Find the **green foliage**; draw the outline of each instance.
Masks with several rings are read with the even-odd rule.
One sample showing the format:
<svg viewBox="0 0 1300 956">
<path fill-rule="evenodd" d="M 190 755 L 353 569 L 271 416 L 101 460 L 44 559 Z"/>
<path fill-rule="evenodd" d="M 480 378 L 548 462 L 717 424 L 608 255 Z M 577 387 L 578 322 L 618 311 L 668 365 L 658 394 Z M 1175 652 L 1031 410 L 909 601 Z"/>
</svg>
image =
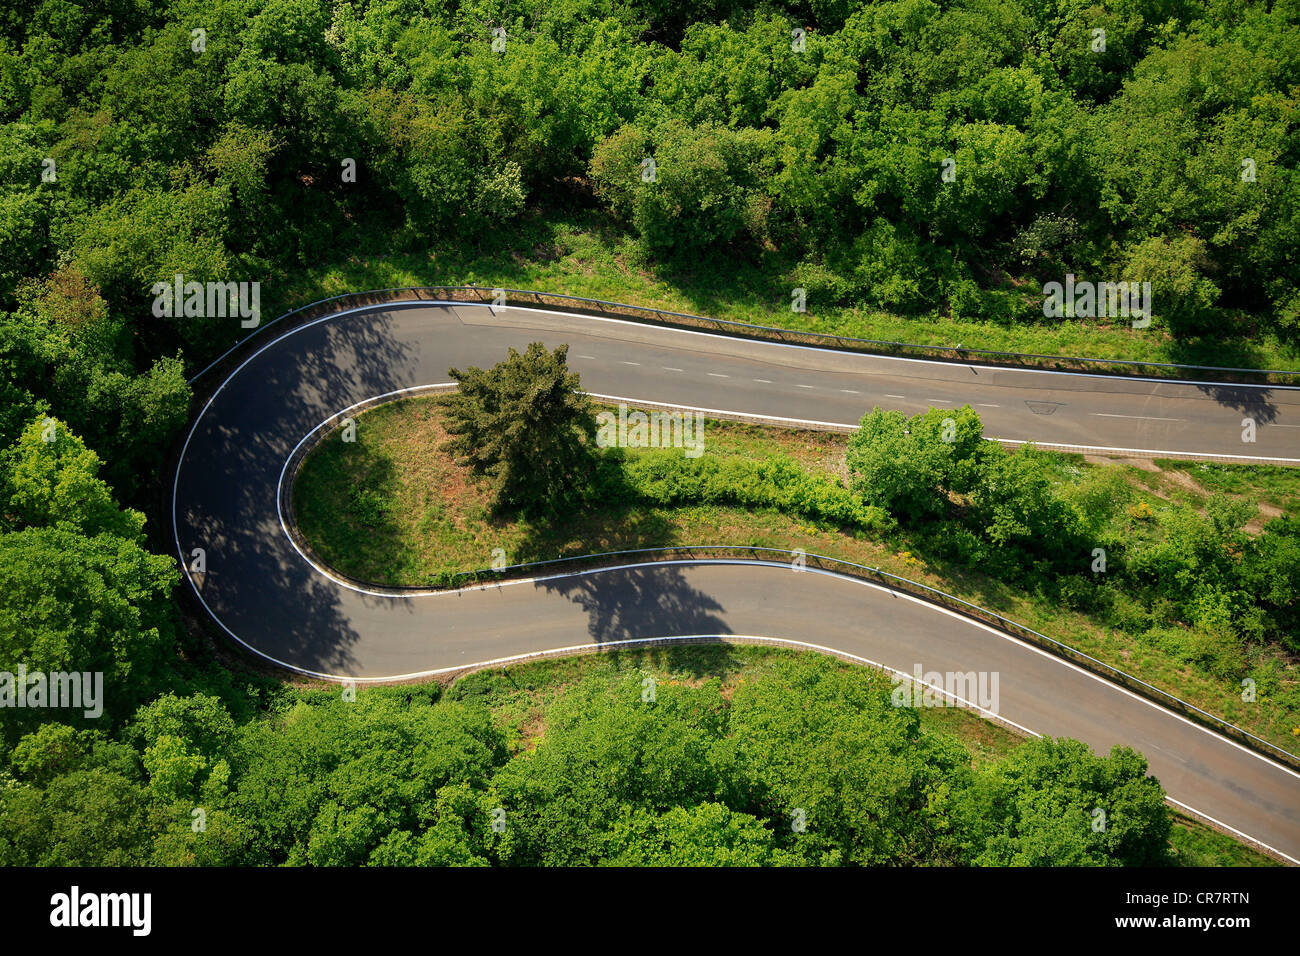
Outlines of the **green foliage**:
<svg viewBox="0 0 1300 956">
<path fill-rule="evenodd" d="M 693 127 L 674 119 L 664 121 L 650 132 L 627 126 L 596 146 L 590 172 L 600 194 L 608 196 L 613 210 L 630 221 L 648 252 L 679 262 L 690 261 L 709 251 L 737 240 L 744 233 L 761 240 L 766 234 L 766 206 L 759 191 L 768 137 L 762 130 L 732 130 L 714 125 Z M 653 162 L 654 177 L 646 182 L 651 169 L 644 163 Z"/>
<path fill-rule="evenodd" d="M 525 194 L 520 164 L 499 159 L 500 150 L 484 121 L 476 118 L 463 101 L 451 100 L 432 105 L 412 95 L 402 96 L 387 90 L 376 90 L 369 103 L 376 124 L 389 136 L 393 151 L 378 163 L 378 171 L 402 198 L 409 224 L 422 234 L 452 229 L 477 229 L 516 217 L 523 207 Z M 486 152 L 480 144 L 490 144 Z"/>
<path fill-rule="evenodd" d="M 797 865 L 797 857 L 773 845 L 773 835 L 758 818 L 734 811 L 721 803 L 703 803 L 690 808 L 674 807 L 658 815 L 638 809 L 618 821 L 603 840 L 601 865 L 614 866 L 694 867 L 701 866 L 768 866 Z"/>
<path fill-rule="evenodd" d="M 1194 236 L 1184 235 L 1169 241 L 1157 236 L 1142 240 L 1126 255 L 1124 275 L 1139 277 L 1152 283 L 1153 312 L 1163 318 L 1176 329 L 1200 331 L 1221 290 L 1204 274 L 1211 266 L 1204 242 Z"/>
<path fill-rule="evenodd" d="M 28 528 L 0 535 L 0 658 L 10 672 L 21 662 L 31 671 L 104 672 L 105 712 L 117 719 L 151 693 L 174 641 L 170 592 L 179 577 L 173 560 L 146 552 L 138 543 L 103 533 L 89 537 L 62 527 Z M 6 712 L 6 729 L 39 719 L 39 711 Z"/>
<path fill-rule="evenodd" d="M 1080 482 L 1058 471 L 1056 457 L 1027 444 L 1013 453 L 982 439 L 982 423 L 969 407 L 952 411 L 936 409 L 909 419 L 895 411 L 872 410 L 850 441 L 847 456 L 854 492 L 901 525 L 920 531 L 926 543 L 940 553 L 1016 583 L 1047 589 L 1071 606 L 1086 607 L 1114 625 L 1141 633 L 1220 678 L 1239 679 L 1244 671 L 1244 643 L 1273 641 L 1295 648 L 1297 531 L 1293 518 L 1276 519 L 1258 536 L 1248 535 L 1243 528 L 1257 510 L 1252 503 L 1215 493 L 1206 501 L 1204 515 L 1189 507 L 1170 506 L 1154 511 L 1144 502 L 1129 511 L 1132 490 L 1118 471 L 1102 469 Z M 1126 595 L 1138 595 L 1150 611 L 1134 617 Z"/>
<path fill-rule="evenodd" d="M 938 408 L 908 419 L 900 412 L 875 408 L 864 417 L 849 444 L 847 460 L 854 477 L 854 489 L 867 500 L 900 518 L 915 521 L 942 516 L 948 508 L 947 493 L 968 491 L 976 473 L 983 448 L 981 419 L 969 406 L 949 412 Z"/>
<path fill-rule="evenodd" d="M 0 798 L 0 858 L 7 866 L 140 866 L 150 862 L 151 837 L 157 826 L 157 812 L 150 803 L 148 792 L 133 778 L 98 766 L 54 777 L 45 788 L 22 786 L 8 789 Z"/>
<path fill-rule="evenodd" d="M 95 451 L 105 464 L 105 476 L 118 491 L 130 494 L 138 490 L 140 477 L 160 470 L 166 444 L 187 417 L 190 392 L 180 360 L 160 357 L 141 375 L 134 367 L 129 331 L 121 318 L 114 316 L 97 288 L 78 267 L 69 264 L 41 281 L 28 282 L 18 291 L 23 304 L 12 317 L 0 317 L 0 328 L 11 335 L 0 348 L 0 356 L 7 354 L 15 373 L 13 385 L 28 395 L 24 403 L 33 410 L 46 405 Z M 0 434 L 6 444 L 18 437 L 16 430 Z M 12 428 L 18 423 L 0 419 L 0 425 Z"/>
<path fill-rule="evenodd" d="M 1242 585 L 1266 610 L 1265 626 L 1272 638 L 1279 640 L 1293 653 L 1300 653 L 1300 517 L 1292 515 L 1276 519 L 1267 525 L 1263 534 L 1247 543 L 1240 574 Z"/>
<path fill-rule="evenodd" d="M 1159 783 L 1147 776 L 1146 760 L 1128 748 L 1116 747 L 1108 758 L 1096 756 L 1082 742 L 1041 738 L 1018 747 L 1008 759 L 977 770 L 971 788 L 960 796 L 961 818 L 968 823 L 964 838 L 975 865 L 1018 866 L 1154 866 L 1168 863 L 1171 820 Z"/>
<path fill-rule="evenodd" d="M 561 705 L 534 756 L 509 757 L 482 709 L 374 694 L 353 708 L 317 699 L 280 709 L 296 692 L 211 666 L 174 624 L 175 561 L 145 551 L 143 511 L 192 398 L 187 379 L 244 332 L 231 320 L 153 316 L 150 289 L 157 280 L 265 281 L 269 292 L 310 264 L 374 252 L 414 254 L 441 267 L 464 248 L 508 270 L 555 210 L 592 209 L 610 249 L 628 232 L 652 281 L 728 256 L 749 258 L 771 288 L 806 287 L 813 302 L 1048 328 L 1031 291 L 1064 274 L 1153 282 L 1155 313 L 1179 349 L 1203 339 L 1241 352 L 1264 336 L 1295 343 L 1300 329 L 1294 238 L 1300 231 L 1295 95 L 1300 35 L 1294 5 L 1157 0 L 900 0 L 752 8 L 729 0 L 486 4 L 328 4 L 315 0 L 220 1 L 203 6 L 207 50 L 190 47 L 191 3 L 80 5 L 50 0 L 0 17 L 0 664 L 105 673 L 107 712 L 93 731 L 74 713 L 43 724 L 29 711 L 3 714 L 0 861 L 5 864 L 466 864 L 573 860 L 635 863 L 966 862 L 1158 862 L 1163 820 L 1133 755 L 1096 758 L 1050 743 L 969 784 L 959 756 L 918 739 L 908 717 L 825 675 L 758 682 L 726 702 L 713 687 L 661 696 L 668 734 L 629 702 L 586 689 Z M 1158 505 L 1129 517 L 1114 481 L 1066 481 L 1033 449 L 1008 454 L 983 441 L 973 411 L 870 414 L 850 447 L 851 490 L 785 463 L 639 456 L 615 468 L 592 455 L 593 421 L 563 355 L 534 347 L 492 370 L 460 373 L 458 452 L 495 483 L 500 508 L 550 514 L 589 500 L 594 477 L 622 500 L 770 507 L 843 527 L 888 531 L 896 523 L 938 550 L 1135 628 L 1177 658 L 1236 679 L 1249 641 L 1300 649 L 1300 528 L 1291 514 L 1247 535 L 1245 510 L 1215 498 L 1204 510 Z M 383 498 L 361 487 L 354 505 L 366 520 L 386 521 Z M 1103 836 L 1076 828 L 1091 804 L 1113 808 Z M 509 792 L 511 825 L 499 835 L 485 825 Z M 1104 584 L 1084 569 L 1097 546 L 1111 559 Z M 795 836 L 787 816 L 797 807 L 816 825 Z M 507 49 L 492 50 L 487 24 L 507 26 Z M 209 810 L 202 838 L 190 826 L 195 800 Z M 983 823 L 961 817 L 964 805 L 992 808 Z M 794 683 L 807 715 L 779 698 Z M 791 49 L 793 26 L 807 27 L 806 49 Z M 645 157 L 656 159 L 656 182 L 639 178 Z"/>
<path fill-rule="evenodd" d="M 791 844 L 806 863 L 867 865 L 948 861 L 951 850 L 942 834 L 952 791 L 962 788 L 966 761 L 959 749 L 921 735 L 916 710 L 893 706 L 884 679 L 874 678 L 821 661 L 810 667 L 782 669 L 770 678 L 747 682 L 738 688 L 732 700 L 730 723 L 746 799 L 789 831 L 796 820 L 807 829 L 791 833 Z"/>
<path fill-rule="evenodd" d="M 129 730 L 129 735 L 142 749 L 142 760 L 152 788 L 166 799 L 195 798 L 202 789 L 210 796 L 219 797 L 231 770 L 223 755 L 235 738 L 235 724 L 221 702 L 216 697 L 197 695 L 181 698 L 169 692 L 140 708 Z"/>
<path fill-rule="evenodd" d="M 5 452 L 0 488 L 7 495 L 6 524 L 14 528 L 29 526 L 60 526 L 90 536 L 105 533 L 132 540 L 140 539 L 145 517 L 137 512 L 120 510 L 109 486 L 97 476 L 101 465 L 100 458 L 56 419 L 36 419 L 25 428 L 17 443 Z"/>
<path fill-rule="evenodd" d="M 68 725 L 54 722 L 43 723 L 35 732 L 25 736 L 14 746 L 9 762 L 10 768 L 18 778 L 44 785 L 56 777 L 67 773 L 83 762 L 89 750 L 90 732 L 80 731 Z"/>
<path fill-rule="evenodd" d="M 402 688 L 373 689 L 348 702 L 335 692 L 300 692 L 294 704 L 269 717 L 237 724 L 210 695 L 166 695 L 139 710 L 122 743 L 53 722 L 18 741 L 8 761 L 9 781 L 0 788 L 0 861 L 7 865 L 266 865 L 841 865 L 845 864 L 1146 865 L 1163 862 L 1171 815 L 1140 757 L 1124 749 L 1100 758 L 1075 741 L 1033 741 L 972 770 L 970 754 L 952 737 L 922 733 L 918 711 L 894 705 L 884 676 L 814 655 L 777 655 L 725 684 L 633 669 L 554 681 L 531 717 L 509 703 L 529 681 L 476 681 L 485 692 L 436 697 Z M 525 720 L 545 730 L 507 750 L 503 727 Z M 1096 807 L 1106 809 L 1106 829 L 1092 829 Z"/>
<path fill-rule="evenodd" d="M 698 504 L 723 504 L 754 508 L 771 508 L 840 526 L 882 530 L 892 522 L 881 508 L 865 504 L 841 485 L 823 477 L 806 473 L 793 460 L 778 457 L 756 459 L 704 456 L 690 459 L 675 450 L 654 450 L 628 457 L 618 475 L 620 486 L 608 494 L 615 500 L 637 500 L 663 506 Z"/>
<path fill-rule="evenodd" d="M 504 511 L 545 512 L 582 502 L 588 496 L 594 471 L 593 453 L 596 425 L 588 399 L 579 393 L 579 377 L 567 368 L 567 344 L 549 353 L 541 343 L 533 343 L 521 354 L 511 347 L 508 358 L 491 369 L 448 370 L 460 386 L 447 405 L 447 431 L 453 435 L 445 449 L 492 482 L 496 507 Z"/>
<path fill-rule="evenodd" d="M 391 861 L 416 862 L 421 855 L 445 856 L 461 849 L 468 859 L 474 852 L 473 837 L 457 822 L 464 811 L 462 791 L 448 791 L 453 785 L 480 789 L 502 757 L 500 739 L 483 708 L 457 703 L 431 705 L 380 692 L 363 694 L 354 704 L 341 701 L 336 693 L 314 704 L 300 703 L 277 721 L 259 721 L 244 728 L 230 753 L 237 787 L 227 802 L 227 810 L 246 822 L 248 839 L 227 862 L 344 865 Z M 398 855 L 401 830 L 416 836 L 431 826 L 424 848 L 410 847 L 411 857 Z"/>
<path fill-rule="evenodd" d="M 989 454 L 972 495 L 973 504 L 979 514 L 976 520 L 985 523 L 982 531 L 994 545 L 1021 547 L 1030 550 L 1041 549 L 1050 556 L 1067 559 L 1087 552 L 1084 545 L 1088 543 L 1081 535 L 1079 514 L 1067 499 L 1062 496 L 1059 485 L 1048 473 L 1048 455 L 1032 446 L 1027 446 L 1012 454 Z M 1095 502 L 1105 508 L 1109 502 Z"/>
<path fill-rule="evenodd" d="M 205 8 L 206 50 L 191 49 L 189 6 L 115 7 L 94 13 L 51 2 L 10 23 L 0 53 L 0 182 L 0 308 L 23 279 L 49 275 L 70 259 L 102 290 L 110 310 L 144 332 L 145 364 L 184 347 L 190 361 L 213 357 L 239 330 L 216 322 L 156 321 L 140 313 L 148 285 L 181 271 L 196 279 L 271 279 L 372 235 L 411 251 L 499 241 L 498 228 L 594 191 L 635 234 L 652 266 L 691 267 L 701 254 L 780 252 L 790 274 L 825 301 L 1005 322 L 1042 321 L 1024 284 L 1073 273 L 1120 280 L 1128 267 L 1177 286 L 1191 276 L 1194 317 L 1180 304 L 1161 314 L 1176 335 L 1239 334 L 1213 321 L 1243 311 L 1267 330 L 1293 339 L 1300 322 L 1289 241 L 1300 218 L 1293 83 L 1299 25 L 1291 7 L 1135 0 L 978 0 L 787 4 L 527 1 L 520 7 L 222 1 Z M 644 157 L 656 158 L 658 182 L 640 182 Z M 1147 241 L 1170 244 L 1176 261 L 1163 264 Z M 492 27 L 506 29 L 506 47 L 494 50 Z M 44 159 L 56 161 L 57 179 L 41 178 Z M 355 181 L 342 178 L 344 159 L 356 161 Z M 1253 160 L 1258 177 L 1242 179 L 1242 160 Z M 796 51 L 792 29 L 808 31 Z M 940 178 L 949 158 L 957 175 Z"/>
<path fill-rule="evenodd" d="M 716 798 L 727 770 L 716 763 L 728 759 L 724 753 L 714 754 L 716 727 L 722 713 L 716 687 L 694 692 L 687 688 L 659 687 L 652 707 L 642 701 L 642 682 L 631 675 L 612 691 L 594 682 L 577 686 L 548 712 L 546 737 L 527 760 L 513 759 L 492 779 L 510 818 L 500 851 L 503 861 L 524 865 L 584 865 L 600 860 L 599 837 L 621 814 L 622 807 L 639 807 L 655 813 Z"/>
</svg>

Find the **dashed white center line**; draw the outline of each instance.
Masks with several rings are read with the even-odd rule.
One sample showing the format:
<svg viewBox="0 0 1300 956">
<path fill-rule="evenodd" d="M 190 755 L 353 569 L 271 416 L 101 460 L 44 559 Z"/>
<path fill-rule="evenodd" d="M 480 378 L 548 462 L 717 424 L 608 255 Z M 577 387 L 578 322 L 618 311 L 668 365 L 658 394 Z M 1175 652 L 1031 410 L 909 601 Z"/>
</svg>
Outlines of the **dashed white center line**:
<svg viewBox="0 0 1300 956">
<path fill-rule="evenodd" d="M 883 397 L 898 399 L 903 399 L 906 397 L 903 395 L 891 394 L 887 394 Z"/>
<path fill-rule="evenodd" d="M 725 374 L 719 373 L 707 373 L 710 377 L 729 378 L 730 376 Z"/>
<path fill-rule="evenodd" d="M 795 387 L 806 389 L 812 389 L 816 387 L 814 386 L 803 384 L 796 384 Z"/>
<path fill-rule="evenodd" d="M 664 370 L 674 372 L 681 372 L 684 370 L 680 368 L 668 367 L 660 367 Z"/>
<path fill-rule="evenodd" d="M 755 378 L 751 380 L 758 383 L 768 384 L 772 384 L 772 380 L 768 380 Z"/>
<path fill-rule="evenodd" d="M 985 403 L 976 403 L 981 407 L 988 407 L 997 408 L 1002 406 L 997 404 Z"/>
<path fill-rule="evenodd" d="M 595 360 L 595 356 L 585 355 L 578 355 L 577 358 L 591 360 Z"/>
<path fill-rule="evenodd" d="M 860 394 L 859 390 L 847 389 L 840 389 L 839 391 L 843 393 L 854 394 Z"/>
<path fill-rule="evenodd" d="M 1165 418 L 1152 416 L 1132 415 L 1105 413 L 1089 413 L 1096 417 L 1109 417 L 1127 419 L 1134 419 L 1175 422 L 1182 421 L 1182 419 L 1172 418 Z"/>
<path fill-rule="evenodd" d="M 628 365 L 633 366 L 640 366 L 641 363 L 629 361 L 620 361 L 620 364 Z"/>
</svg>

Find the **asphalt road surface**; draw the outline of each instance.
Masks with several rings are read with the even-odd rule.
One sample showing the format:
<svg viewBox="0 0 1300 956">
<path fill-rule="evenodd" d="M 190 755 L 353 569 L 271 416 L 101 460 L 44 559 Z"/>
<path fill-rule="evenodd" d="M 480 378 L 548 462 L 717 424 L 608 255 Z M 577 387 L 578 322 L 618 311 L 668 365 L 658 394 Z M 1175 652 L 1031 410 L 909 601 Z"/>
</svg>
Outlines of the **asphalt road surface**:
<svg viewBox="0 0 1300 956">
<path fill-rule="evenodd" d="M 354 588 L 307 560 L 288 536 L 277 501 L 287 459 L 309 434 L 343 410 L 375 397 L 450 381 L 448 367 L 489 366 L 532 341 L 568 345 L 570 363 L 592 394 L 776 419 L 850 426 L 875 405 L 916 412 L 971 403 L 993 438 L 1060 446 L 1300 462 L 1300 389 L 1141 380 L 894 359 L 758 342 L 543 310 L 426 304 L 347 311 L 274 336 L 236 367 L 200 412 L 181 453 L 173 489 L 175 543 L 194 591 L 221 629 L 258 654 L 296 671 L 339 679 L 376 680 L 419 675 L 562 648 L 653 638 L 752 636 L 815 645 L 900 671 L 998 672 L 998 717 L 1033 733 L 1080 738 L 1101 753 L 1120 743 L 1142 751 L 1172 800 L 1300 861 L 1300 775 L 1051 655 L 936 607 L 855 579 L 759 562 L 688 562 L 632 566 L 448 592 L 398 596 Z M 1256 421 L 1255 443 L 1242 442 L 1243 418 Z M 189 570 L 196 548 L 204 550 L 205 572 Z"/>
</svg>

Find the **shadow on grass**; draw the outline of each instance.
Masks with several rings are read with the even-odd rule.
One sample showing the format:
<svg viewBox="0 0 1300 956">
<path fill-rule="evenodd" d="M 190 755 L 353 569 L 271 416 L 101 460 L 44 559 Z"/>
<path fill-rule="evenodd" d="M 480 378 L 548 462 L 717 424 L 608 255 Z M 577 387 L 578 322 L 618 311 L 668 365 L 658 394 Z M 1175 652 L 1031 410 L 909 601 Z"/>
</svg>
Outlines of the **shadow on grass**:
<svg viewBox="0 0 1300 956">
<path fill-rule="evenodd" d="M 1191 336 L 1174 336 L 1167 345 L 1168 361 L 1179 364 L 1241 368 L 1268 368 L 1271 353 L 1257 345 L 1248 331 L 1234 330 L 1230 325 L 1225 328 L 1226 334 Z M 1292 364 L 1300 357 L 1300 349 L 1295 344 L 1278 343 L 1275 351 Z"/>
<path fill-rule="evenodd" d="M 752 664 L 737 655 L 735 646 L 727 644 L 722 638 L 716 638 L 707 643 L 674 645 L 666 647 L 643 647 L 611 652 L 607 656 L 614 668 L 631 670 L 651 668 L 675 674 L 684 673 L 698 679 L 715 678 L 724 680 Z"/>
<path fill-rule="evenodd" d="M 544 523 L 528 524 L 529 533 L 520 545 L 517 560 L 521 563 L 549 560 L 561 556 L 573 556 L 579 553 L 597 553 L 669 546 L 680 543 L 673 522 L 660 513 L 645 510 L 645 506 L 618 505 L 614 506 L 596 504 Z"/>
<path fill-rule="evenodd" d="M 313 543 L 323 561 L 365 580 L 383 576 L 394 558 L 387 545 L 398 540 L 401 531 L 397 502 L 400 489 L 395 461 L 389 454 L 366 443 L 364 431 L 355 442 L 345 442 L 337 429 L 315 448 L 295 477 L 293 492 L 295 518 L 303 535 Z"/>
</svg>

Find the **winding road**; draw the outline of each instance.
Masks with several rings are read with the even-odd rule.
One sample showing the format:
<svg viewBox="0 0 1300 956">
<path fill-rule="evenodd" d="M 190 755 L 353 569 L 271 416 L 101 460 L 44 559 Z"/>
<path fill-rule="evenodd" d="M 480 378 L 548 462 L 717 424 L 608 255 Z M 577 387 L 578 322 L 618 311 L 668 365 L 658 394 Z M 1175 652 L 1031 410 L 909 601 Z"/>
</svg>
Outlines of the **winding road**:
<svg viewBox="0 0 1300 956">
<path fill-rule="evenodd" d="M 915 412 L 971 403 L 993 438 L 1087 451 L 1300 463 L 1300 388 L 1242 386 L 1021 370 L 873 356 L 773 343 L 516 306 L 413 303 L 344 311 L 271 336 L 230 373 L 198 414 L 179 457 L 171 498 L 175 545 L 195 594 L 216 623 L 237 642 L 287 669 L 333 679 L 378 680 L 423 675 L 559 649 L 659 638 L 765 638 L 827 650 L 898 671 L 994 671 L 1000 674 L 999 718 L 1031 733 L 1076 737 L 1102 753 L 1121 743 L 1143 752 L 1172 801 L 1300 863 L 1300 774 L 1058 658 L 949 611 L 855 578 L 758 561 L 687 561 L 633 565 L 436 593 L 394 595 L 353 587 L 307 559 L 287 533 L 279 495 L 289 457 L 310 435 L 356 404 L 448 382 L 447 368 L 495 365 L 511 346 L 569 344 L 569 362 L 592 394 L 777 421 L 848 428 L 874 405 Z M 1255 442 L 1242 442 L 1244 417 L 1255 421 Z M 195 549 L 202 549 L 205 571 L 192 570 Z"/>
</svg>

